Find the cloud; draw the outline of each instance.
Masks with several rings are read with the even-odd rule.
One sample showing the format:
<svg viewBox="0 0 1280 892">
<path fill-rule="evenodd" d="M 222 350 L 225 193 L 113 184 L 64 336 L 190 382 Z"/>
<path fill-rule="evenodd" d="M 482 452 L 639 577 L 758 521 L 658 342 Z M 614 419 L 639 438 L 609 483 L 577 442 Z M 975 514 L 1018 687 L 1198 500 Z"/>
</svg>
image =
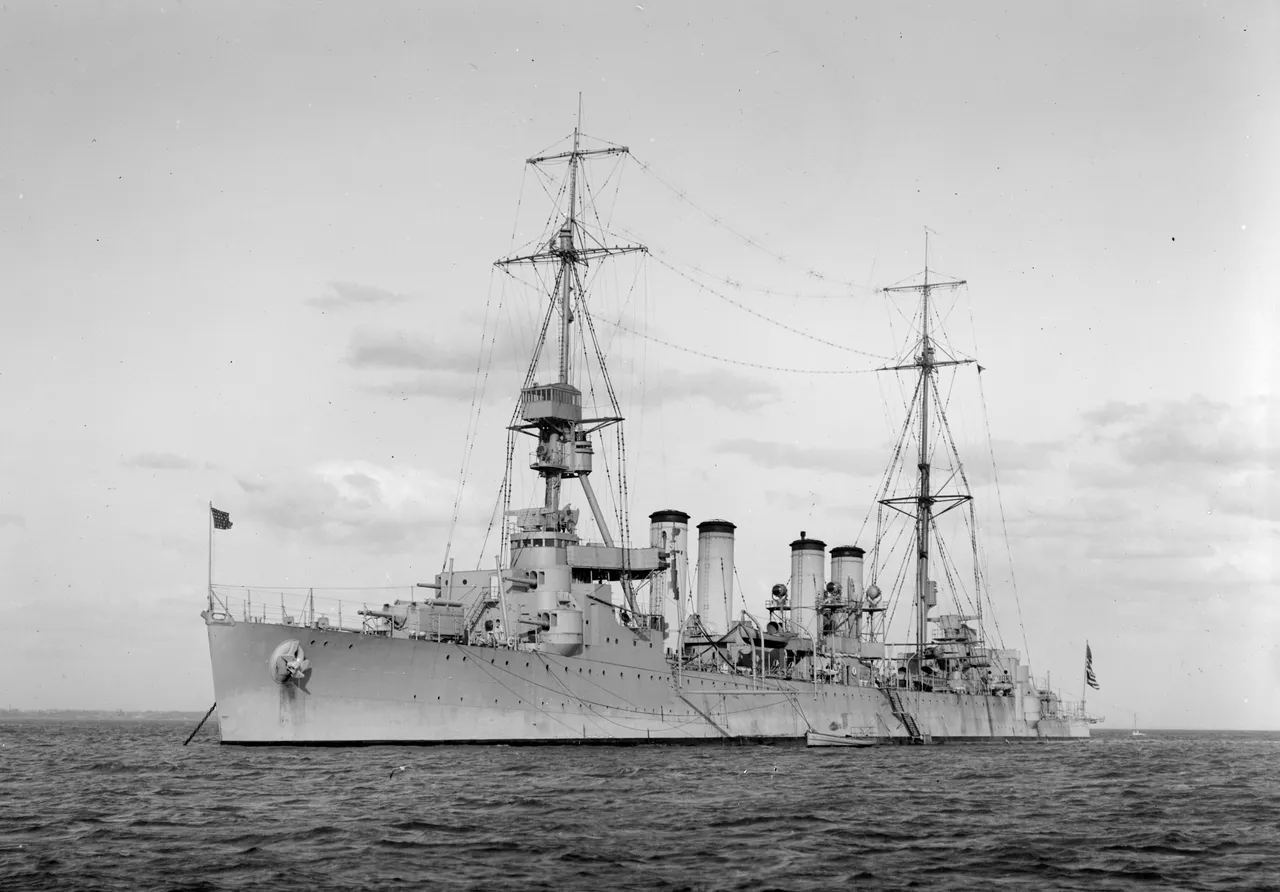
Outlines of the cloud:
<svg viewBox="0 0 1280 892">
<path fill-rule="evenodd" d="M 413 378 L 377 384 L 365 385 L 362 389 L 367 392 L 390 397 L 406 397 L 429 396 L 462 399 L 469 398 L 476 392 L 476 382 L 473 376 L 465 376 L 454 374 L 424 375 Z M 495 395 L 491 387 L 487 396 L 491 398 Z"/>
<path fill-rule="evenodd" d="M 1082 413 L 1083 419 L 1093 426 L 1103 427 L 1138 418 L 1147 414 L 1149 408 L 1144 405 L 1127 403 L 1116 401 L 1110 401 L 1099 408 Z"/>
<path fill-rule="evenodd" d="M 321 309 L 340 309 L 400 304 L 408 300 L 407 296 L 372 286 L 340 282 L 330 282 L 326 294 L 303 301 L 308 305 Z"/>
<path fill-rule="evenodd" d="M 1280 463 L 1280 398 L 1259 397 L 1234 405 L 1193 395 L 1185 399 L 1139 406 L 1111 402 L 1082 416 L 1089 426 L 1074 444 L 1068 470 L 1071 481 L 1078 486 L 1133 492 L 1148 487 L 1161 487 L 1163 495 L 1151 494 L 1156 504 L 1168 504 L 1170 492 L 1191 493 L 1225 511 L 1261 518 L 1275 518 L 1276 468 Z"/>
<path fill-rule="evenodd" d="M 153 470 L 165 470 L 169 471 L 186 470 L 193 470 L 198 468 L 198 463 L 172 453 L 140 453 L 125 460 L 123 464 L 128 467 Z"/>
<path fill-rule="evenodd" d="M 725 370 L 695 371 L 668 370 L 646 382 L 646 403 L 683 401 L 693 398 L 704 400 L 718 407 L 736 411 L 755 411 L 781 399 L 781 389 L 752 377 Z"/>
<path fill-rule="evenodd" d="M 369 382 L 363 385 L 364 391 L 391 397 L 428 396 L 451 398 L 470 398 L 487 374 L 486 392 L 490 397 L 501 391 L 514 394 L 519 385 L 518 381 L 495 387 L 495 380 L 510 378 L 501 373 L 524 369 L 527 359 L 516 344 L 508 342 L 481 353 L 479 341 L 473 344 L 441 343 L 404 332 L 376 332 L 364 330 L 353 333 L 348 346 L 347 362 L 353 368 L 372 374 L 382 371 L 417 372 L 413 377 Z"/>
<path fill-rule="evenodd" d="M 877 474 L 884 470 L 885 456 L 868 450 L 857 450 L 849 448 L 835 448 L 813 447 L 744 438 L 718 441 L 714 447 L 717 453 L 740 455 L 760 466 L 771 469 L 789 468 L 810 471 L 829 471 L 837 473 L 856 475 Z"/>
<path fill-rule="evenodd" d="M 326 461 L 305 472 L 238 481 L 248 500 L 246 514 L 286 533 L 329 545 L 352 545 L 392 552 L 411 549 L 433 532 L 446 528 L 452 517 L 456 485 L 430 473 L 414 469 L 393 469 L 365 461 Z M 470 502 L 463 503 L 470 511 Z"/>
<path fill-rule="evenodd" d="M 251 480 L 241 477 L 237 477 L 236 482 L 245 492 L 253 494 L 264 492 L 267 490 L 269 484 L 262 479 Z"/>
<path fill-rule="evenodd" d="M 1180 401 L 1167 402 L 1140 411 L 1135 407 L 1125 407 L 1125 411 L 1104 407 L 1093 415 L 1107 419 L 1103 425 L 1110 430 L 1097 432 L 1098 439 L 1112 444 L 1119 459 L 1130 466 L 1149 467 L 1154 465 L 1215 466 L 1230 469 L 1269 467 L 1280 462 L 1280 413 L 1275 399 L 1260 398 L 1239 406 L 1209 400 L 1199 395 Z"/>
<path fill-rule="evenodd" d="M 1265 472 L 1251 472 L 1234 476 L 1216 491 L 1210 501 L 1213 509 L 1227 514 L 1247 517 L 1259 520 L 1280 521 L 1280 479 L 1273 469 Z"/>
<path fill-rule="evenodd" d="M 1037 441 L 1022 443 L 1006 440 L 996 440 L 992 445 L 998 473 L 1008 472 L 1041 470 L 1050 466 L 1052 457 L 1063 449 L 1064 443 L 1060 441 Z M 976 460 L 976 465 L 990 465 L 990 455 L 979 455 L 970 457 Z"/>
<path fill-rule="evenodd" d="M 990 447 L 995 456 L 995 474 L 993 475 L 991 454 L 986 446 L 961 453 L 967 478 L 971 485 L 992 483 L 998 477 L 1002 483 L 1016 482 L 1029 472 L 1041 471 L 1052 467 L 1056 456 L 1063 452 L 1067 445 L 1065 441 L 1037 441 L 1022 443 L 1009 440 L 995 440 Z M 950 457 L 945 457 L 945 462 L 949 466 L 951 462 Z"/>
<path fill-rule="evenodd" d="M 481 356 L 479 341 L 462 346 L 454 342 L 444 344 L 402 332 L 375 332 L 362 330 L 354 333 L 349 341 L 347 360 L 352 367 L 362 369 L 385 369 L 474 373 L 483 360 L 488 360 L 498 367 L 523 367 L 528 357 L 522 357 L 518 348 L 510 342 L 496 347 L 490 357 L 488 350 Z"/>
</svg>

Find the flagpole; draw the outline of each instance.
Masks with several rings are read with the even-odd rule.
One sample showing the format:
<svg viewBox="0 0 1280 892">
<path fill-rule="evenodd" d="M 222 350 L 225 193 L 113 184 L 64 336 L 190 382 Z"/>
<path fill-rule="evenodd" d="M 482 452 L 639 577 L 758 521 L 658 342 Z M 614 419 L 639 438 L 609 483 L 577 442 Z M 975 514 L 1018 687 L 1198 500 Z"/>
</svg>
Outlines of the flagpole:
<svg viewBox="0 0 1280 892">
<path fill-rule="evenodd" d="M 207 518 L 208 528 L 208 595 L 212 603 L 212 566 L 213 560 L 212 556 L 213 526 L 213 521 L 212 506 L 211 501 L 208 504 Z"/>
<path fill-rule="evenodd" d="M 1086 653 L 1087 655 L 1083 681 L 1082 682 L 1082 690 L 1081 711 L 1086 712 L 1087 679 L 1088 681 L 1088 663 L 1089 645 L 1087 640 L 1086 642 Z"/>
</svg>

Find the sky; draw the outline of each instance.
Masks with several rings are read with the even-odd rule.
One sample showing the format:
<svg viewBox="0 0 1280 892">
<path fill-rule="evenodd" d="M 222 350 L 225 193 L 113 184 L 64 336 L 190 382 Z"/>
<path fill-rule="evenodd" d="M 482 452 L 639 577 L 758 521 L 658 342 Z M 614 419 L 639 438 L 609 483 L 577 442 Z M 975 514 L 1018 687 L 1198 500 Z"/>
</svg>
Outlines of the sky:
<svg viewBox="0 0 1280 892">
<path fill-rule="evenodd" d="M 951 423 L 972 481 L 1000 636 L 1075 698 L 1088 641 L 1101 687 L 1087 702 L 1114 727 L 1280 729 L 1280 413 L 1275 270 L 1266 253 L 1280 238 L 1280 61 L 1280 10 L 1273 3 L 640 4 L 13 3 L 0 10 L 0 606 L 0 707 L 203 710 L 213 698 L 202 610 L 210 566 L 207 504 L 231 512 L 234 529 L 215 534 L 215 583 L 405 594 L 445 565 L 493 564 L 492 520 L 509 418 L 547 299 L 491 264 L 542 239 L 553 215 L 545 185 L 524 159 L 563 147 L 580 111 L 589 145 L 628 145 L 588 170 L 610 238 L 650 249 L 593 268 L 593 316 L 625 416 L 630 539 L 645 545 L 648 513 L 669 507 L 737 523 L 738 604 L 759 612 L 771 584 L 789 577 L 789 543 L 802 530 L 831 544 L 872 545 L 878 484 L 903 412 L 902 381 L 872 369 L 909 354 L 913 304 L 875 289 L 918 279 L 929 234 L 929 269 L 968 284 L 937 296 L 953 349 L 982 363 L 946 375 Z M 594 481 L 609 514 L 618 503 L 601 453 Z M 527 473 L 514 494 L 519 507 L 535 497 Z M 604 383 L 584 360 L 597 406 Z"/>
</svg>

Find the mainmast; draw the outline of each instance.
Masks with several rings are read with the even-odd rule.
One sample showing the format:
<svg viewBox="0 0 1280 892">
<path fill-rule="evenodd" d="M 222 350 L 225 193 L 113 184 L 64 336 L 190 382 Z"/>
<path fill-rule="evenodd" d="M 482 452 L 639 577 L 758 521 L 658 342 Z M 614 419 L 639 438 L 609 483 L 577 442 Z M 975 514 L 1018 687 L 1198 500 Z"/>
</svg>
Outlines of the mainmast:
<svg viewBox="0 0 1280 892">
<path fill-rule="evenodd" d="M 931 482 L 930 423 L 931 384 L 935 370 L 942 367 L 969 363 L 974 360 L 936 360 L 934 344 L 930 336 L 930 299 L 933 289 L 958 287 L 966 284 L 965 280 L 930 282 L 928 264 L 928 233 L 926 229 L 925 244 L 925 266 L 922 284 L 883 288 L 886 293 L 911 291 L 920 293 L 921 309 L 921 335 L 914 363 L 884 368 L 883 370 L 918 370 L 916 402 L 919 408 L 918 436 L 919 444 L 917 467 L 918 475 L 915 496 L 882 499 L 881 503 L 901 511 L 904 505 L 914 505 L 914 512 L 906 512 L 915 519 L 916 569 L 915 592 L 915 641 L 918 655 L 922 655 L 928 640 L 927 626 L 929 609 L 936 604 L 936 585 L 929 577 L 929 535 L 933 522 L 936 504 L 945 504 L 939 514 L 971 499 L 968 495 L 946 495 L 933 492 Z"/>
</svg>

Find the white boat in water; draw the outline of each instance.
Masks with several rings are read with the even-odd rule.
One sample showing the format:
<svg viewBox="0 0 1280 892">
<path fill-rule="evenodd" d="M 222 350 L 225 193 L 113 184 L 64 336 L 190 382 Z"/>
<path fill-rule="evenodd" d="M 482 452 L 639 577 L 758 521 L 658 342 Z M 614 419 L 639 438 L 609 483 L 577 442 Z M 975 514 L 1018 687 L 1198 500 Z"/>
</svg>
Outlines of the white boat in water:
<svg viewBox="0 0 1280 892">
<path fill-rule="evenodd" d="M 810 730 L 806 734 L 806 745 L 810 747 L 868 747 L 876 745 L 876 740 L 872 737 L 827 733 Z"/>
<path fill-rule="evenodd" d="M 1141 737 L 1146 735 L 1138 729 L 1138 725 L 1135 713 L 1134 720 L 1134 726 L 1133 730 L 1131 734 L 1132 737 Z"/>
<path fill-rule="evenodd" d="M 938 517 L 973 511 L 965 476 L 948 439 L 937 377 L 974 361 L 944 352 L 932 329 L 934 292 L 964 283 L 938 280 L 927 268 L 918 283 L 883 289 L 884 300 L 912 299 L 921 337 L 883 371 L 908 375 L 909 414 L 878 499 L 883 526 L 867 549 L 849 543 L 832 547 L 805 532 L 789 544 L 749 543 L 754 550 L 776 547 L 779 565 L 791 567 L 788 581 L 740 596 L 764 610 L 731 615 L 736 524 L 709 517 L 690 530 L 690 514 L 673 508 L 653 511 L 644 544 L 629 543 L 627 517 L 605 518 L 591 482 L 596 452 L 613 449 L 612 483 L 626 487 L 623 415 L 593 320 L 584 269 L 644 246 L 613 244 L 588 213 L 580 167 L 596 159 L 629 154 L 624 146 L 587 143 L 577 129 L 565 149 L 529 159 L 564 201 L 529 251 L 497 261 L 500 268 L 538 267 L 546 311 L 508 430 L 501 541 L 493 560 L 456 570 L 450 558 L 432 580 L 382 603 L 327 602 L 308 593 L 209 584 L 206 622 L 221 739 L 224 744 L 511 743 L 674 743 L 805 738 L 812 745 L 866 746 L 873 742 L 1087 738 L 1091 719 L 1034 679 L 1020 652 L 988 640 L 986 573 L 958 572 L 940 543 Z M 523 455 L 537 499 L 511 506 L 512 483 Z M 575 492 L 586 500 L 594 536 L 568 501 Z M 896 634 L 886 619 L 892 604 L 901 604 Z M 891 516 L 903 520 L 903 535 L 887 536 Z M 603 385 L 602 406 L 591 406 L 593 388 Z M 690 583 L 690 560 L 697 560 L 696 593 Z M 218 529 L 229 529 L 229 518 L 214 516 Z"/>
</svg>

